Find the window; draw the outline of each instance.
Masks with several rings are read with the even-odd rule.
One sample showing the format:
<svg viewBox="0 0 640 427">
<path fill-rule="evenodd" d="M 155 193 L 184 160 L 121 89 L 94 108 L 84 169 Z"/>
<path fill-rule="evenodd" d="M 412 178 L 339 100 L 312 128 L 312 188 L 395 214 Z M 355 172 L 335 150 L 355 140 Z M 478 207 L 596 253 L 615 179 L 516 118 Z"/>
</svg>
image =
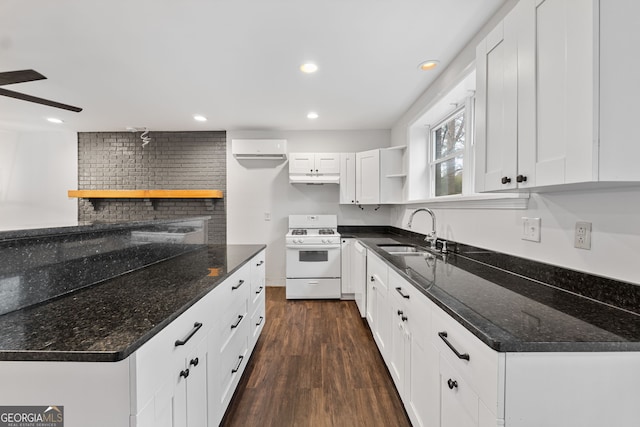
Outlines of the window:
<svg viewBox="0 0 640 427">
<path fill-rule="evenodd" d="M 430 171 L 432 187 L 432 194 L 436 197 L 452 195 L 458 195 L 463 193 L 463 179 L 466 132 L 466 107 L 456 111 L 435 127 L 430 130 Z"/>
</svg>

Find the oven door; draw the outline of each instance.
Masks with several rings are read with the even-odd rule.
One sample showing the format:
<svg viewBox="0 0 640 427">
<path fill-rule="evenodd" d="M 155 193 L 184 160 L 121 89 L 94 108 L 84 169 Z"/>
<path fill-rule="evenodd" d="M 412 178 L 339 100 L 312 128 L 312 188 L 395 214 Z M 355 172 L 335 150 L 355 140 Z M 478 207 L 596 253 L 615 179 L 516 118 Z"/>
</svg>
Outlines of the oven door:
<svg viewBox="0 0 640 427">
<path fill-rule="evenodd" d="M 286 272 L 287 278 L 340 278 L 340 266 L 341 260 L 340 253 L 340 244 L 335 245 L 299 246 L 288 245 L 286 249 Z"/>
</svg>

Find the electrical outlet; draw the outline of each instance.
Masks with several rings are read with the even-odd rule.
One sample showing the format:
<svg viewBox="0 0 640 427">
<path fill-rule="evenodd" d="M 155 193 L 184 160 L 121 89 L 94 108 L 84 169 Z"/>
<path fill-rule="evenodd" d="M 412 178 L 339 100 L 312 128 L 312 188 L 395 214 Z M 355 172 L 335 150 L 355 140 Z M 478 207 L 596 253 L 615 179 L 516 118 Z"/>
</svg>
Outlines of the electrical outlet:
<svg viewBox="0 0 640 427">
<path fill-rule="evenodd" d="M 269 221 L 271 220 L 271 216 L 270 212 L 265 212 L 264 215 L 264 219 L 265 221 Z"/>
<path fill-rule="evenodd" d="M 540 242 L 541 238 L 541 232 L 540 228 L 541 220 L 540 218 L 534 218 L 522 217 L 523 224 L 522 235 L 522 239 L 536 242 Z"/>
<path fill-rule="evenodd" d="M 582 222 L 578 221 L 580 222 L 576 222 L 575 228 L 574 245 L 575 248 L 579 248 L 589 250 L 591 249 L 591 238 L 592 224 L 589 222 Z"/>
</svg>

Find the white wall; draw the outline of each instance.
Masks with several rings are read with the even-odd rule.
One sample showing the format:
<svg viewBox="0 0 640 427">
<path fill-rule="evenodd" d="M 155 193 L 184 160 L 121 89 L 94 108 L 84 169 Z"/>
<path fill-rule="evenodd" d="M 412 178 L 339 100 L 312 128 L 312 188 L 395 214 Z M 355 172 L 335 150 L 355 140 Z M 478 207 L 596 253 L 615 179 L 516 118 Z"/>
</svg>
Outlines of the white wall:
<svg viewBox="0 0 640 427">
<path fill-rule="evenodd" d="M 288 165 L 287 161 L 261 160 L 236 160 L 231 154 L 231 140 L 242 138 L 278 138 L 287 139 L 287 152 L 354 152 L 389 146 L 391 134 L 385 130 L 365 131 L 227 131 L 227 243 L 232 244 L 267 244 L 267 284 L 276 286 L 285 284 L 285 254 L 284 237 L 288 229 L 288 214 L 337 214 L 339 225 L 388 225 L 390 208 L 385 206 L 376 211 L 374 206 L 364 206 L 364 211 L 356 206 L 339 204 L 339 185 L 327 184 L 319 186 L 288 184 Z M 265 212 L 271 215 L 271 221 L 264 221 Z"/>
<path fill-rule="evenodd" d="M 640 188 L 619 189 L 532 194 L 527 210 L 467 209 L 433 209 L 436 215 L 438 236 L 472 245 L 614 279 L 640 284 L 640 274 L 636 263 L 640 257 Z M 592 250 L 573 248 L 575 221 L 592 222 Z M 541 242 L 533 242 L 521 240 L 523 216 L 541 218 Z M 391 213 L 393 225 L 404 229 L 411 211 L 423 205 L 395 206 Z M 429 231 L 431 226 L 429 215 L 418 213 L 415 218 L 412 229 L 422 233 Z"/>
<path fill-rule="evenodd" d="M 0 130 L 0 230 L 77 225 L 77 200 L 67 198 L 67 190 L 77 188 L 77 136 L 75 132 L 59 131 L 24 132 Z"/>
<path fill-rule="evenodd" d="M 571 191 L 552 193 L 532 194 L 527 210 L 469 209 L 434 209 L 438 224 L 437 231 L 439 236 L 464 243 L 607 277 L 640 284 L 640 274 L 635 263 L 640 256 L 640 187 L 609 190 Z M 407 145 L 408 130 L 414 122 L 442 97 L 447 90 L 456 84 L 474 67 L 475 46 L 505 13 L 513 7 L 516 1 L 508 0 L 505 5 L 458 55 L 451 64 L 417 100 L 397 122 L 391 131 L 392 145 Z M 573 248 L 575 221 L 587 221 L 593 223 L 592 247 L 590 251 Z M 541 218 L 541 243 L 521 240 L 522 216 Z M 428 205 L 396 205 L 391 212 L 391 224 L 405 229 L 408 216 L 415 208 Z M 424 233 L 431 229 L 429 215 L 418 214 L 414 222 L 414 230 Z"/>
</svg>

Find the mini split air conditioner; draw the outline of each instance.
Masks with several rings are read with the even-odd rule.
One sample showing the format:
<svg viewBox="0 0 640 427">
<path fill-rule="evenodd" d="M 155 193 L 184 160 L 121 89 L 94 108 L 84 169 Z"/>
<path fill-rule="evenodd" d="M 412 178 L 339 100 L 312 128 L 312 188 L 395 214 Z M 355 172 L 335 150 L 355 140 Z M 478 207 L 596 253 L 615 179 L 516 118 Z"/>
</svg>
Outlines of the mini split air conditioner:
<svg viewBox="0 0 640 427">
<path fill-rule="evenodd" d="M 283 160 L 287 158 L 286 149 L 287 141 L 283 139 L 232 139 L 232 153 L 235 158 L 239 160 L 247 160 L 274 159 Z"/>
</svg>

